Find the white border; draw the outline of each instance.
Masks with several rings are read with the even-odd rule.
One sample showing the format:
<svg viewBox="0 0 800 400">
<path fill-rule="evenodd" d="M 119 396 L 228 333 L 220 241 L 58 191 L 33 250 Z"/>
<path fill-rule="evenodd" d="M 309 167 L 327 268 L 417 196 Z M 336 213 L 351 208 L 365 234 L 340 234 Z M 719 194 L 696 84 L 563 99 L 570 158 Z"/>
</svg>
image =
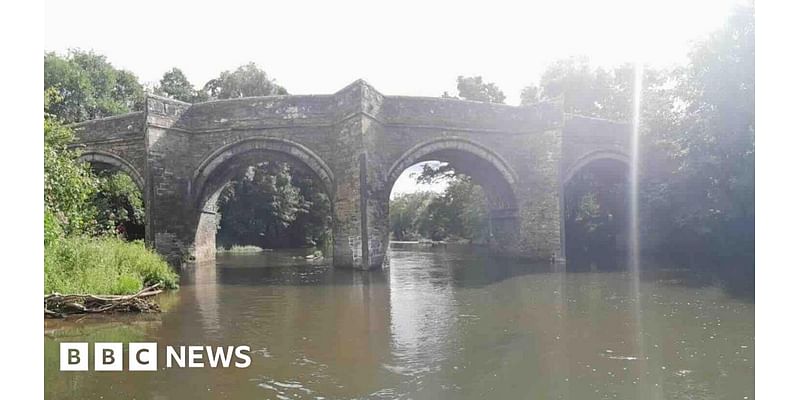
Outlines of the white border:
<svg viewBox="0 0 800 400">
<path fill-rule="evenodd" d="M 797 40 L 800 36 L 797 23 L 798 5 L 794 2 L 771 3 L 756 3 L 756 124 L 758 132 L 756 139 L 756 368 L 756 392 L 759 398 L 785 398 L 796 392 L 798 349 L 798 306 L 797 295 L 800 284 L 800 263 L 797 251 L 800 247 L 800 219 L 798 209 L 800 205 L 799 174 L 800 144 L 798 127 L 798 104 L 800 64 L 798 60 Z"/>
<path fill-rule="evenodd" d="M 2 101 L 2 166 L 2 193 L 0 207 L 3 216 L 0 242 L 3 246 L 3 300 L 10 306 L 3 310 L 2 339 L 3 346 L 0 358 L 0 374 L 4 381 L 3 398 L 42 398 L 44 394 L 44 363 L 42 295 L 43 291 L 43 152 L 42 120 L 43 98 L 42 93 L 44 26 L 44 4 L 38 2 L 4 2 L 0 7 L 0 35 L 3 39 L 2 75 L 4 79 Z"/>
</svg>

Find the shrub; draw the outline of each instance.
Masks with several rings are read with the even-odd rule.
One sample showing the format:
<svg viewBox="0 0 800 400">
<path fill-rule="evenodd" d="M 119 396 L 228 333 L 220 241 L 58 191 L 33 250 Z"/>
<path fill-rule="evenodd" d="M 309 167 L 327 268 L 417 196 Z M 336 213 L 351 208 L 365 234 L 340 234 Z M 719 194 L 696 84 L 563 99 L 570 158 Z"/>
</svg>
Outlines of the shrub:
<svg viewBox="0 0 800 400">
<path fill-rule="evenodd" d="M 132 294 L 147 286 L 160 282 L 167 288 L 178 288 L 178 276 L 160 256 L 145 247 L 142 242 L 127 242 L 115 237 L 102 237 L 94 238 L 79 236 L 73 236 L 50 241 L 45 247 L 45 293 L 56 292 L 74 294 Z"/>
</svg>

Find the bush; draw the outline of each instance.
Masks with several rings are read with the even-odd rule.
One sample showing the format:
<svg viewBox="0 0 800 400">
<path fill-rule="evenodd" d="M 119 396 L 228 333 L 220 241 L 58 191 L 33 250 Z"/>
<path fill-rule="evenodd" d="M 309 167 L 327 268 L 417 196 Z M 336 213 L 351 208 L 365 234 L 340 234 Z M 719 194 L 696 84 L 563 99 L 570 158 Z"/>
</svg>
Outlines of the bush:
<svg viewBox="0 0 800 400">
<path fill-rule="evenodd" d="M 95 238 L 74 236 L 52 240 L 45 247 L 45 293 L 59 292 L 67 294 L 132 294 L 147 286 L 160 282 L 167 288 L 178 288 L 178 276 L 160 256 L 146 248 L 142 242 L 127 242 L 115 237 L 101 237 Z"/>
</svg>

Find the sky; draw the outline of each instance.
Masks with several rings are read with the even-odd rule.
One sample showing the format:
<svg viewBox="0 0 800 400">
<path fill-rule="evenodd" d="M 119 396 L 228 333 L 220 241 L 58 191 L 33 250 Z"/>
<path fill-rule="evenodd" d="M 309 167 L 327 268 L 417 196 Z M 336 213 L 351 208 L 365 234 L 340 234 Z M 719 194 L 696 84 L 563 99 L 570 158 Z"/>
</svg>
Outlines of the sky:
<svg viewBox="0 0 800 400">
<path fill-rule="evenodd" d="M 292 94 L 331 94 L 361 77 L 382 93 L 390 95 L 440 96 L 445 91 L 456 93 L 456 77 L 480 75 L 486 81 L 495 83 L 505 92 L 508 104 L 518 104 L 521 89 L 535 82 L 551 61 L 582 54 L 598 67 L 637 61 L 656 67 L 684 64 L 691 45 L 722 25 L 732 7 L 742 0 L 629 0 L 583 1 L 573 0 L 508 2 L 499 0 L 485 2 L 415 1 L 254 1 L 232 0 L 213 2 L 174 0 L 145 0 L 127 1 L 105 0 L 45 0 L 45 51 L 63 52 L 72 47 L 103 53 L 114 66 L 132 71 L 145 83 L 156 83 L 167 70 L 178 66 L 198 88 L 220 73 L 251 61 L 257 63 Z M 415 185 L 407 174 L 397 182 L 402 188 Z"/>
</svg>

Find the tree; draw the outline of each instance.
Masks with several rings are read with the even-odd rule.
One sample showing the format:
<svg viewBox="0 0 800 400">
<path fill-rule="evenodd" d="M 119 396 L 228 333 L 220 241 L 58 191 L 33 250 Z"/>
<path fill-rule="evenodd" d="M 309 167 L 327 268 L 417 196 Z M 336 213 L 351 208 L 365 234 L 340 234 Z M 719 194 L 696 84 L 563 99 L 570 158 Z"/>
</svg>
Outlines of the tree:
<svg viewBox="0 0 800 400">
<path fill-rule="evenodd" d="M 697 46 L 691 53 L 689 66 L 674 71 L 676 82 L 672 95 L 671 112 L 658 115 L 648 123 L 654 150 L 668 154 L 663 169 L 647 168 L 645 193 L 651 215 L 658 216 L 660 223 L 670 228 L 670 239 L 681 243 L 688 253 L 714 259 L 723 264 L 725 259 L 751 266 L 747 269 L 751 275 L 754 256 L 754 151 L 755 131 L 754 106 L 755 96 L 754 64 L 755 58 L 753 6 L 742 6 L 731 16 L 723 27 Z"/>
<path fill-rule="evenodd" d="M 458 97 L 454 97 L 445 92 L 441 97 L 448 98 L 459 98 L 465 100 L 484 102 L 498 103 L 503 104 L 505 99 L 504 93 L 493 83 L 484 83 L 482 76 L 469 77 L 459 76 L 457 79 Z M 423 164 L 423 170 L 417 177 L 418 183 L 429 183 L 444 180 L 451 180 L 458 177 L 458 173 L 449 163 L 443 162 L 441 163 L 429 163 Z"/>
<path fill-rule="evenodd" d="M 395 240 L 411 240 L 418 239 L 420 235 L 420 225 L 422 222 L 422 216 L 428 206 L 438 195 L 436 193 L 425 191 L 427 192 L 419 192 L 405 193 L 390 200 L 390 229 L 392 236 Z"/>
<path fill-rule="evenodd" d="M 274 79 L 269 78 L 266 72 L 259 68 L 255 63 L 252 62 L 239 67 L 234 72 L 228 71 L 222 72 L 219 77 L 211 80 L 204 85 L 204 90 L 210 98 L 221 99 L 261 96 L 282 95 L 288 94 L 285 88 L 275 83 Z"/>
<path fill-rule="evenodd" d="M 73 134 L 71 130 L 64 126 L 51 114 L 45 112 L 44 121 L 44 194 L 45 216 L 45 241 L 49 242 L 62 235 L 86 233 L 95 227 L 95 209 L 89 201 L 97 190 L 97 182 L 86 165 L 80 165 L 75 162 L 77 155 L 75 151 L 68 149 L 67 145 L 73 140 Z M 51 88 L 45 91 L 45 109 L 59 99 L 57 91 Z"/>
<path fill-rule="evenodd" d="M 247 168 L 242 176 L 234 180 L 223 190 L 219 200 L 220 211 L 222 215 L 219 228 L 219 240 L 222 246 L 227 247 L 234 244 L 255 245 L 262 247 L 297 247 L 309 245 L 322 247 L 330 241 L 330 229 L 332 221 L 330 200 L 321 188 L 311 176 L 291 167 L 287 162 L 263 162 Z"/>
<path fill-rule="evenodd" d="M 300 213 L 286 231 L 287 245 L 294 246 L 300 245 L 304 246 L 308 245 L 323 249 L 329 248 L 332 244 L 332 227 L 333 221 L 331 200 L 319 180 L 308 171 L 300 168 L 294 168 L 290 170 L 292 177 L 292 185 L 299 188 L 301 196 L 308 202 L 308 212 Z"/>
<path fill-rule="evenodd" d="M 63 122 L 69 123 L 115 115 L 143 109 L 144 101 L 144 89 L 133 73 L 123 70 L 114 68 L 104 56 L 95 53 L 72 49 L 64 57 L 52 52 L 44 55 L 44 90 L 54 89 L 58 96 L 47 104 L 47 112 Z"/>
<path fill-rule="evenodd" d="M 539 86 L 531 85 L 523 89 L 521 93 L 521 105 L 527 105 L 549 100 L 563 99 L 565 112 L 584 116 L 597 117 L 619 120 L 629 120 L 632 104 L 633 82 L 633 66 L 625 65 L 609 70 L 598 67 L 592 67 L 586 57 L 572 57 L 551 63 L 540 78 Z"/>
<path fill-rule="evenodd" d="M 481 76 L 468 77 L 460 76 L 457 79 L 458 98 L 466 100 L 485 102 L 498 103 L 503 104 L 505 100 L 505 94 L 493 83 L 484 83 Z M 441 97 L 452 98 L 446 91 Z"/>
<path fill-rule="evenodd" d="M 95 172 L 98 181 L 97 192 L 92 196 L 91 201 L 97 211 L 97 222 L 99 229 L 109 232 L 114 232 L 130 240 L 144 239 L 144 222 L 145 210 L 141 192 L 139 188 L 130 176 L 120 171 L 104 170 Z"/>
<path fill-rule="evenodd" d="M 178 68 L 173 68 L 164 74 L 156 90 L 156 92 L 171 98 L 189 103 L 193 103 L 207 100 L 209 95 L 204 91 L 196 90 L 182 71 Z"/>
<path fill-rule="evenodd" d="M 425 192 L 406 193 L 391 200 L 390 207 L 390 229 L 394 238 L 398 240 L 408 240 L 422 237 L 434 240 L 444 240 L 450 238 L 457 238 L 482 242 L 488 240 L 488 207 L 486 198 L 481 187 L 472 183 L 469 177 L 462 175 L 457 175 L 443 193 Z"/>
</svg>

